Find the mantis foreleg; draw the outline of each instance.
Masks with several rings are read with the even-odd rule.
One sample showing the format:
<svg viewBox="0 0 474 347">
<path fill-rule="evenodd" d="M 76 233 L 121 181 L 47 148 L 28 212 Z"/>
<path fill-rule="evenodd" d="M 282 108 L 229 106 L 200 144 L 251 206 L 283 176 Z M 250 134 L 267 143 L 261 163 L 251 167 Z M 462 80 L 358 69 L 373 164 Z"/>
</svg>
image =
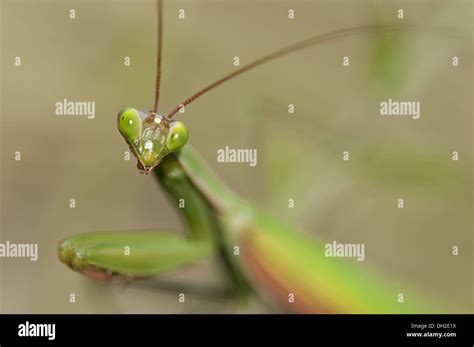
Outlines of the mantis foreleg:
<svg viewBox="0 0 474 347">
<path fill-rule="evenodd" d="M 112 274 L 126 275 L 136 277 L 145 277 L 157 275 L 184 265 L 194 263 L 210 255 L 215 247 L 216 224 L 212 209 L 204 198 L 195 188 L 180 168 L 174 156 L 169 156 L 155 172 L 168 193 L 172 201 L 176 204 L 188 227 L 188 231 L 184 237 L 179 236 L 176 232 L 154 231 L 142 232 L 99 232 L 77 235 L 62 241 L 59 246 L 59 255 L 61 260 L 73 268 L 86 274 L 101 279 L 107 279 Z"/>
</svg>

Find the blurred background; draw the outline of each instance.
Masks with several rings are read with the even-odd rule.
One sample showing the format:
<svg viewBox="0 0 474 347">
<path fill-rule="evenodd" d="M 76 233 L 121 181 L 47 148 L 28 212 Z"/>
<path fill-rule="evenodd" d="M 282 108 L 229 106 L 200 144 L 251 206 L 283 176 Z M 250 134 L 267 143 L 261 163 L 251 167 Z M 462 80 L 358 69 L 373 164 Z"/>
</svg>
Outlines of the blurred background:
<svg viewBox="0 0 474 347">
<path fill-rule="evenodd" d="M 230 187 L 258 206 L 301 229 L 330 241 L 366 243 L 366 262 L 379 271 L 409 283 L 458 307 L 457 312 L 472 312 L 473 289 L 472 150 L 472 1 L 216 1 L 165 1 L 161 110 L 164 114 L 210 82 L 234 70 L 235 55 L 243 65 L 267 53 L 303 39 L 335 29 L 373 23 L 386 24 L 397 22 L 397 9 L 403 8 L 406 22 L 439 29 L 388 35 L 380 34 L 352 36 L 300 51 L 262 66 L 218 88 L 187 107 L 185 114 L 176 116 L 188 125 L 191 143 Z M 39 243 L 39 260 L 0 258 L 0 313 L 114 313 L 269 312 L 256 301 L 243 308 L 222 295 L 223 280 L 215 258 L 155 280 L 107 287 L 73 272 L 56 259 L 57 241 L 74 234 L 92 231 L 161 228 L 182 229 L 181 221 L 152 177 L 140 176 L 133 160 L 123 160 L 128 147 L 116 129 L 116 113 L 126 105 L 146 110 L 153 107 L 156 49 L 155 1 L 1 1 L 1 242 Z M 379 103 L 388 99 L 421 102 L 421 118 L 379 116 Z M 216 150 L 225 147 L 258 149 L 258 165 L 216 163 Z M 96 101 L 96 117 L 55 115 L 55 103 L 65 98 L 72 101 Z M 188 292 L 186 305 L 178 304 L 177 292 Z M 343 56 L 350 56 L 350 66 L 342 67 Z M 350 161 L 342 161 L 342 152 L 350 151 Z M 405 199 L 405 208 L 397 209 L 398 198 Z M 295 19 L 288 20 L 288 9 L 295 9 Z M 459 56 L 459 67 L 452 66 L 452 56 Z M 288 104 L 295 104 L 295 114 L 288 114 Z M 459 256 L 452 256 L 452 246 L 459 246 Z M 451 160 L 453 150 L 459 152 L 459 161 Z M 288 209 L 289 198 L 295 199 L 295 208 Z M 69 10 L 76 10 L 76 19 L 69 19 Z M 131 66 L 124 66 L 125 56 L 131 57 Z M 70 199 L 76 199 L 76 209 L 69 208 Z M 16 56 L 21 57 L 21 67 L 14 66 Z M 185 19 L 179 19 L 179 9 L 185 9 Z M 465 39 L 453 39 L 453 33 L 461 33 Z M 21 151 L 22 161 L 15 161 L 16 151 Z M 69 303 L 70 294 L 75 293 L 76 303 Z"/>
</svg>

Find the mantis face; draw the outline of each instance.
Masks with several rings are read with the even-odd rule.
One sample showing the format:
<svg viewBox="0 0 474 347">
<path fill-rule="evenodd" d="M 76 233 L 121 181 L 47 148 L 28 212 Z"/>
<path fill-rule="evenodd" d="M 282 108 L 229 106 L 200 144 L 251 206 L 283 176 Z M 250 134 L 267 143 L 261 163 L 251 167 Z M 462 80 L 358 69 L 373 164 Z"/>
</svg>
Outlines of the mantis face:
<svg viewBox="0 0 474 347">
<path fill-rule="evenodd" d="M 137 166 L 140 172 L 147 174 L 156 167 L 167 154 L 177 151 L 183 147 L 187 142 L 189 136 L 187 129 L 183 123 L 178 121 L 174 121 L 153 112 L 144 112 L 128 107 L 121 110 L 118 115 L 117 120 L 118 129 L 126 141 L 129 145 L 132 152 L 137 159 Z"/>
</svg>

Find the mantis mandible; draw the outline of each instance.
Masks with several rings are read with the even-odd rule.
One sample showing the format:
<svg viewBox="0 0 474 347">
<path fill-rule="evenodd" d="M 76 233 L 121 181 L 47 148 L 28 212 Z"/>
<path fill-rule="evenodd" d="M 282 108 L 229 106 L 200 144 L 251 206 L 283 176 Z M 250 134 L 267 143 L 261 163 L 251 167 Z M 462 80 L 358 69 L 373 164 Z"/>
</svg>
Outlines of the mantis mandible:
<svg viewBox="0 0 474 347">
<path fill-rule="evenodd" d="M 185 124 L 172 118 L 183 107 L 191 103 L 201 96 L 231 79 L 258 66 L 296 51 L 350 35 L 401 30 L 399 25 L 387 26 L 371 25 L 337 30 L 302 41 L 265 56 L 217 80 L 185 100 L 165 115 L 158 113 L 160 93 L 162 38 L 162 3 L 157 1 L 158 26 L 156 90 L 153 111 L 141 111 L 128 107 L 119 112 L 117 120 L 118 128 L 136 158 L 139 171 L 145 174 L 153 173 L 174 204 L 185 201 L 185 208 L 177 208 L 188 228 L 185 238 L 167 231 L 126 232 L 93 232 L 70 237 L 60 242 L 58 252 L 62 262 L 89 277 L 106 281 L 116 276 L 143 278 L 155 276 L 198 262 L 216 253 L 220 254 L 231 275 L 233 286 L 240 297 L 247 297 L 253 293 L 288 310 L 298 312 L 389 313 L 407 312 L 416 313 L 437 312 L 441 310 L 436 300 L 405 284 L 346 259 L 325 257 L 323 241 L 278 222 L 239 197 L 226 187 L 205 165 L 187 142 L 189 135 Z M 396 297 L 402 288 L 407 299 L 401 304 Z M 129 254 L 124 254 L 127 247 Z"/>
</svg>

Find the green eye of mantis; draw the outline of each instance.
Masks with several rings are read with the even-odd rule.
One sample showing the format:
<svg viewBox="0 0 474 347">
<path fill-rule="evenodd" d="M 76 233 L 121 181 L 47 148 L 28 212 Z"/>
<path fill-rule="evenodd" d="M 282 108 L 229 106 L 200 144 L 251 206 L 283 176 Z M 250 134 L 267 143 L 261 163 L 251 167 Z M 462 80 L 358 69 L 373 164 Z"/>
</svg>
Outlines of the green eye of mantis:
<svg viewBox="0 0 474 347">
<path fill-rule="evenodd" d="M 187 142 L 189 137 L 188 132 L 186 127 L 183 123 L 178 121 L 175 121 L 170 124 L 170 128 L 169 133 L 167 139 L 167 147 L 170 152 L 176 151 L 183 147 Z"/>
<path fill-rule="evenodd" d="M 118 115 L 117 122 L 118 128 L 121 133 L 127 141 L 134 142 L 139 138 L 141 129 L 141 120 L 139 114 L 137 110 L 133 108 L 128 107 L 121 110 Z"/>
</svg>

